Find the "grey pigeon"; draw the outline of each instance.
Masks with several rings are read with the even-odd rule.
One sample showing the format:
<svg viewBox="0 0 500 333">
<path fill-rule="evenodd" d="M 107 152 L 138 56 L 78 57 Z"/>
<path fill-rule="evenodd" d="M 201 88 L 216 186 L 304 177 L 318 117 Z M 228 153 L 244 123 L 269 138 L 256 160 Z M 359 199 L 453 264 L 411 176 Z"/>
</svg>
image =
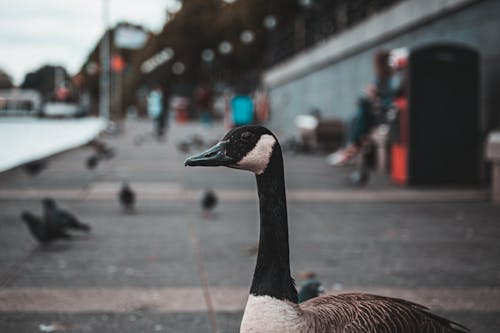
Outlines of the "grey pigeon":
<svg viewBox="0 0 500 333">
<path fill-rule="evenodd" d="M 55 240 L 60 239 L 66 239 L 71 237 L 62 229 L 49 229 L 44 221 L 39 217 L 28 211 L 22 211 L 21 217 L 26 224 L 32 236 L 41 244 L 45 245 Z"/>
<path fill-rule="evenodd" d="M 44 198 L 43 201 L 44 215 L 44 219 L 48 229 L 50 232 L 54 232 L 58 230 L 73 229 L 82 231 L 89 232 L 91 229 L 90 225 L 84 223 L 78 220 L 74 215 L 67 211 L 59 208 L 55 201 L 51 198 Z"/>
<path fill-rule="evenodd" d="M 298 299 L 299 303 L 301 303 L 310 299 L 315 298 L 319 296 L 324 293 L 324 288 L 320 282 L 314 278 L 307 280 L 303 283 L 298 295 Z"/>
<path fill-rule="evenodd" d="M 94 146 L 95 151 L 99 158 L 102 158 L 107 160 L 113 158 L 115 155 L 115 149 L 109 146 L 104 142 L 100 141 L 95 141 Z"/>
<path fill-rule="evenodd" d="M 200 148 L 204 146 L 204 144 L 205 144 L 203 139 L 200 135 L 196 134 L 191 137 L 190 142 L 191 146 L 192 146 L 196 148 Z"/>
<path fill-rule="evenodd" d="M 96 168 L 99 162 L 100 161 L 98 156 L 96 155 L 90 155 L 86 160 L 86 167 L 91 170 Z"/>
<path fill-rule="evenodd" d="M 122 185 L 121 189 L 118 196 L 119 201 L 122 206 L 124 211 L 130 213 L 132 213 L 134 210 L 136 198 L 136 194 L 135 193 L 127 182 L 123 182 Z"/>
<path fill-rule="evenodd" d="M 177 148 L 180 152 L 184 153 L 188 153 L 191 149 L 191 144 L 189 142 L 185 141 L 181 141 L 177 143 Z"/>
<path fill-rule="evenodd" d="M 24 169 L 29 175 L 34 176 L 38 175 L 40 173 L 45 169 L 47 165 L 46 161 L 42 160 L 37 160 L 28 163 L 24 165 Z"/>
<path fill-rule="evenodd" d="M 213 209 L 215 208 L 218 202 L 218 198 L 215 192 L 211 189 L 206 189 L 203 193 L 201 200 L 201 204 L 204 216 L 208 217 Z"/>
</svg>

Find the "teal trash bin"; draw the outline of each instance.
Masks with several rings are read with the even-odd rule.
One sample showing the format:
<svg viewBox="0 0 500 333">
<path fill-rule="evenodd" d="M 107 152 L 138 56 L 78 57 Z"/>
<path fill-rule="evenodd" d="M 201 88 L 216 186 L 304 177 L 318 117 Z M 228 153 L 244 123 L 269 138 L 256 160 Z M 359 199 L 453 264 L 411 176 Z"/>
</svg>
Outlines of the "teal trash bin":
<svg viewBox="0 0 500 333">
<path fill-rule="evenodd" d="M 245 125 L 252 124 L 254 119 L 254 105 L 252 100 L 249 96 L 243 95 L 237 95 L 232 98 L 231 103 L 231 108 L 233 124 L 236 126 L 240 126 Z"/>
</svg>

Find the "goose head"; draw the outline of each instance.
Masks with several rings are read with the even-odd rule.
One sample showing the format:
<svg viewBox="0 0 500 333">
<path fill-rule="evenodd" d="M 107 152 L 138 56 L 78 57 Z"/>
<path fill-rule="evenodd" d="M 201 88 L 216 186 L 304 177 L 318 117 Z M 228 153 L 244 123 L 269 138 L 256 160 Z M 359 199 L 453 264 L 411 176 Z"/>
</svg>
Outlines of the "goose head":
<svg viewBox="0 0 500 333">
<path fill-rule="evenodd" d="M 271 160 L 272 154 L 278 145 L 278 142 L 274 135 L 267 128 L 260 126 L 243 126 L 234 129 L 227 133 L 222 140 L 212 147 L 200 154 L 188 158 L 185 162 L 185 166 L 223 166 L 250 171 L 258 175 L 262 174 L 265 171 Z"/>
</svg>

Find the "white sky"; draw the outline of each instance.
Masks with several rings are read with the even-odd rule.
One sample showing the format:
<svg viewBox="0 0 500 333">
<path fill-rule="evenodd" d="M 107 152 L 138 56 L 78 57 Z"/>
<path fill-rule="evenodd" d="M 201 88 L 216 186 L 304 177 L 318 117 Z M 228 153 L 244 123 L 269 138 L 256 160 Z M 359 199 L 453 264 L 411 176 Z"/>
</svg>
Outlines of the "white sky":
<svg viewBox="0 0 500 333">
<path fill-rule="evenodd" d="M 16 84 L 20 84 L 27 72 L 34 70 L 45 64 L 56 64 L 64 66 L 73 74 L 78 70 L 104 31 L 102 8 L 103 0 L 0 0 L 0 67 L 13 77 Z M 176 6 L 176 0 L 109 0 L 109 11 L 110 25 L 123 20 L 142 25 L 154 31 L 158 31 L 163 26 L 165 19 L 165 9 Z"/>
</svg>

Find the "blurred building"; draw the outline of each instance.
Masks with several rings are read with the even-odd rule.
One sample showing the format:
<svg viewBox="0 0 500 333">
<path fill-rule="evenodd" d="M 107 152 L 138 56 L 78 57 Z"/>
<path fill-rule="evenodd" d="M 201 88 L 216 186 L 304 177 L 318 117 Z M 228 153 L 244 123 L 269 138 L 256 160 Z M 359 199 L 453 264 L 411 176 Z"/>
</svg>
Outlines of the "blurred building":
<svg viewBox="0 0 500 333">
<path fill-rule="evenodd" d="M 122 117 L 128 105 L 136 104 L 136 85 L 131 83 L 137 82 L 138 70 L 137 59 L 143 51 L 150 41 L 152 34 L 143 27 L 125 22 L 120 22 L 106 31 L 90 52 L 86 60 L 82 65 L 80 70 L 75 76 L 73 80 L 79 88 L 81 98 L 87 102 L 92 114 L 98 114 L 99 110 L 99 99 L 101 96 L 100 81 L 104 72 L 102 66 L 100 56 L 100 49 L 106 39 L 109 43 L 109 82 L 110 114 L 111 118 L 118 118 Z"/>
<path fill-rule="evenodd" d="M 377 49 L 415 48 L 436 43 L 451 43 L 463 45 L 477 50 L 480 55 L 480 131 L 483 138 L 488 130 L 500 125 L 500 98 L 498 92 L 500 81 L 500 44 L 497 39 L 500 28 L 500 0 L 445 0 L 361 1 L 338 1 L 304 0 L 302 8 L 289 24 L 281 24 L 271 38 L 267 69 L 263 72 L 262 81 L 269 90 L 271 105 L 271 126 L 281 132 L 290 134 L 294 129 L 293 120 L 296 116 L 313 108 L 319 109 L 325 117 L 334 116 L 347 120 L 355 111 L 355 101 L 367 85 L 373 81 L 372 56 Z"/>
</svg>

